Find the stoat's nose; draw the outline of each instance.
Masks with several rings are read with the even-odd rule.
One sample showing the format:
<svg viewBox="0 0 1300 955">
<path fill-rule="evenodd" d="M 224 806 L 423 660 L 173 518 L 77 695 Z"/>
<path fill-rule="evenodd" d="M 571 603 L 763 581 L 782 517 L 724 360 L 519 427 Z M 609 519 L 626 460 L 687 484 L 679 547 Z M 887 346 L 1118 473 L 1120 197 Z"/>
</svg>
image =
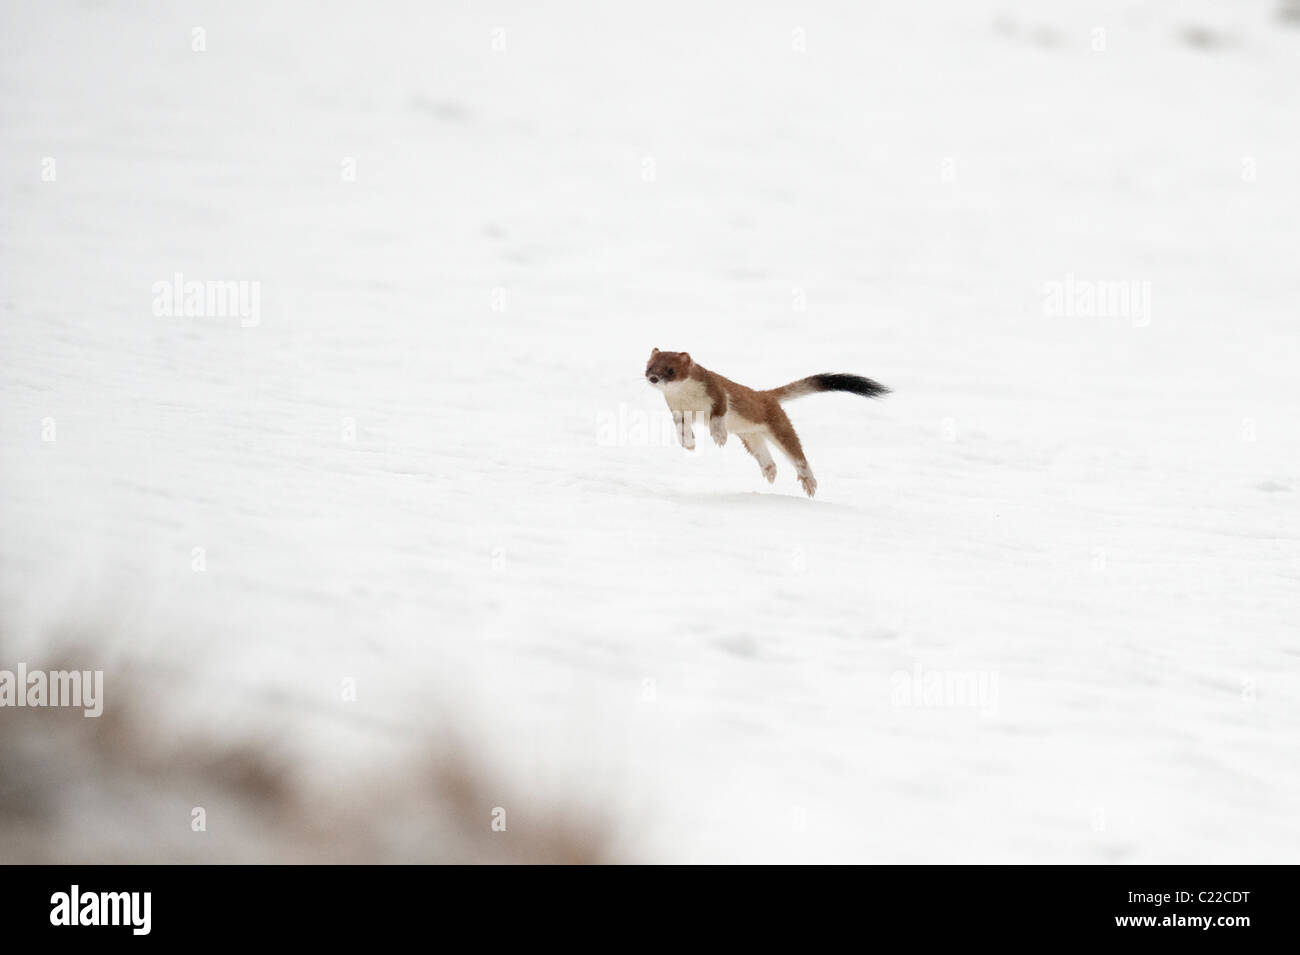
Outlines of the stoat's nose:
<svg viewBox="0 0 1300 955">
<path fill-rule="evenodd" d="M 652 383 L 657 383 L 659 379 L 655 376 L 650 376 L 648 380 Z"/>
</svg>

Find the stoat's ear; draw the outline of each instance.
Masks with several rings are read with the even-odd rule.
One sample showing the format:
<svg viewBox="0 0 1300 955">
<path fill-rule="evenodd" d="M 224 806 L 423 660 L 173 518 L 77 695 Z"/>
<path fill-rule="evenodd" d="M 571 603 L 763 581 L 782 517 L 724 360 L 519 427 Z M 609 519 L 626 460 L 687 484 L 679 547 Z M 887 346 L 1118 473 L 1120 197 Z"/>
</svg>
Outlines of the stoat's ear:
<svg viewBox="0 0 1300 955">
<path fill-rule="evenodd" d="M 681 352 L 680 356 L 683 362 L 688 365 L 692 363 L 692 360 L 690 354 L 686 352 Z"/>
<path fill-rule="evenodd" d="M 659 354 L 660 350 L 656 347 L 657 348 L 652 348 L 652 357 Z"/>
</svg>

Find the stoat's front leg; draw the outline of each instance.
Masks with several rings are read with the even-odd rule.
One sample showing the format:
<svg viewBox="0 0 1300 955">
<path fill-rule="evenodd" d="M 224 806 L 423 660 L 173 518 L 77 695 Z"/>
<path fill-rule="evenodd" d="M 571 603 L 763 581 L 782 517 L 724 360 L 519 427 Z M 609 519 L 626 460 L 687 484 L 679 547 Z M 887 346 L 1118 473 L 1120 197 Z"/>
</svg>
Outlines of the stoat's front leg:
<svg viewBox="0 0 1300 955">
<path fill-rule="evenodd" d="M 725 424 L 725 412 L 722 414 L 711 414 L 709 423 L 710 427 L 710 433 L 718 446 L 725 446 L 728 433 Z"/>
<path fill-rule="evenodd" d="M 710 434 L 719 447 L 726 445 L 727 433 L 725 421 L 728 403 L 726 394 L 722 387 L 710 376 L 706 381 L 706 392 L 710 402 L 709 419 Z"/>
<path fill-rule="evenodd" d="M 683 448 L 694 451 L 695 445 L 695 440 L 692 428 L 694 413 L 689 411 L 673 410 L 673 418 L 679 440 Z"/>
</svg>

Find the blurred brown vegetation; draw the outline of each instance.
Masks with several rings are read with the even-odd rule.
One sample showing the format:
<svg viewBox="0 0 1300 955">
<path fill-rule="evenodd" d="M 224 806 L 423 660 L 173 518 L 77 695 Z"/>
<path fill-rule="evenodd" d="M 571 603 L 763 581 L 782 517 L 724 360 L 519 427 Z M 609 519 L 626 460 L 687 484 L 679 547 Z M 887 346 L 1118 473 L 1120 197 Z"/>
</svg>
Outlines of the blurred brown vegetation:
<svg viewBox="0 0 1300 955">
<path fill-rule="evenodd" d="M 476 757 L 470 746 L 444 737 L 428 742 L 419 757 L 381 772 L 368 772 L 322 782 L 266 741 L 226 742 L 168 729 L 160 716 L 121 701 L 149 699 L 144 684 L 131 693 L 118 682 L 101 718 L 87 718 L 76 708 L 0 708 L 0 864 L 235 863 L 593 864 L 615 862 L 609 825 L 576 804 L 521 791 Z M 505 808 L 506 831 L 492 830 L 494 808 Z M 205 811 L 206 831 L 192 830 L 193 808 Z M 13 663 L 0 653 L 0 667 L 13 668 Z"/>
</svg>

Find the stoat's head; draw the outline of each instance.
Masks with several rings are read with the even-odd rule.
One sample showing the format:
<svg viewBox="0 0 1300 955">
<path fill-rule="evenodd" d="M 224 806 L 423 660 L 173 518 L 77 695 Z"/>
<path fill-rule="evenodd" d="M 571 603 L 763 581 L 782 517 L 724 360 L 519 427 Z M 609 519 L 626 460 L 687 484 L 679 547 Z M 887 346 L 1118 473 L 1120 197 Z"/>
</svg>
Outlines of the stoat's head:
<svg viewBox="0 0 1300 955">
<path fill-rule="evenodd" d="M 648 382 L 653 386 L 663 389 L 670 384 L 681 381 L 689 376 L 692 365 L 691 355 L 685 352 L 662 352 L 655 347 L 652 352 L 646 367 L 645 375 Z"/>
</svg>

